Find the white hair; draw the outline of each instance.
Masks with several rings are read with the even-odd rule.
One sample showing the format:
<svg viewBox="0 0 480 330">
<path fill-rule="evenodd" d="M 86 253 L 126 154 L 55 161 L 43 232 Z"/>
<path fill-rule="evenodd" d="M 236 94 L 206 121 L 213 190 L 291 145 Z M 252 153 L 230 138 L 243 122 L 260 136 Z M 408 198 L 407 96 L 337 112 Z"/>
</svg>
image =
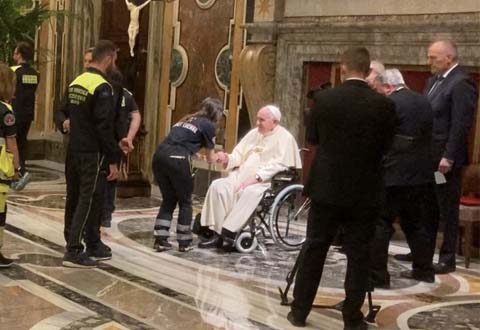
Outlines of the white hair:
<svg viewBox="0 0 480 330">
<path fill-rule="evenodd" d="M 271 105 L 266 105 L 265 108 L 267 108 L 270 112 L 276 121 L 280 122 L 282 116 L 280 110 L 277 106 Z"/>
<path fill-rule="evenodd" d="M 394 86 L 405 85 L 405 82 L 403 77 L 401 73 L 397 68 L 392 68 L 394 69 L 388 69 L 381 75 L 381 79 L 382 83 L 387 84 Z"/>
<path fill-rule="evenodd" d="M 383 74 L 385 70 L 385 68 L 384 64 L 377 60 L 372 60 L 370 63 L 370 69 L 379 75 Z"/>
</svg>

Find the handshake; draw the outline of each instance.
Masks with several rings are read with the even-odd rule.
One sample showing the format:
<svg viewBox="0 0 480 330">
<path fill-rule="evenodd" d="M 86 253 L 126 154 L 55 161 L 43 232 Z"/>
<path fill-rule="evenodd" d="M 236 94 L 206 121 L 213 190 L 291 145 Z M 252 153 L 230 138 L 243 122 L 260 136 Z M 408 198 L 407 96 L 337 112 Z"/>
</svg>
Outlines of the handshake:
<svg viewBox="0 0 480 330">
<path fill-rule="evenodd" d="M 213 150 L 210 152 L 208 152 L 206 156 L 198 153 L 196 154 L 196 158 L 199 159 L 207 161 L 209 163 L 218 163 L 223 164 L 224 167 L 228 164 L 229 158 L 228 154 L 222 151 L 216 152 L 216 154 Z"/>
</svg>

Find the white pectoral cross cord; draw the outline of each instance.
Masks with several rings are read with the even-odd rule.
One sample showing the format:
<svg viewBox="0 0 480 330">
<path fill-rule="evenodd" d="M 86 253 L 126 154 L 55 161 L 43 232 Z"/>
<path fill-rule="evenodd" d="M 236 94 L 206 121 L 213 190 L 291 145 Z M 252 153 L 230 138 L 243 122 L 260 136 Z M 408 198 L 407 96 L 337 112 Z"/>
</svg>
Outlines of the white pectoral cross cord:
<svg viewBox="0 0 480 330">
<path fill-rule="evenodd" d="M 128 29 L 129 42 L 130 52 L 131 57 L 134 57 L 134 49 L 136 37 L 139 32 L 139 21 L 140 11 L 153 0 L 148 0 L 140 6 L 135 5 L 134 3 L 127 0 L 125 0 L 126 5 L 130 13 L 130 21 Z"/>
</svg>

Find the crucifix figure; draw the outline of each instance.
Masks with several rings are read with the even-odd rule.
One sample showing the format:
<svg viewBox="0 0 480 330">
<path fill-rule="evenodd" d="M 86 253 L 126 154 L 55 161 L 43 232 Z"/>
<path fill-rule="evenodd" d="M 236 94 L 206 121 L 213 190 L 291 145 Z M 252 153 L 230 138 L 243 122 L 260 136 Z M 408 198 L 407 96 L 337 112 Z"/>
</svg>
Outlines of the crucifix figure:
<svg viewBox="0 0 480 330">
<path fill-rule="evenodd" d="M 130 21 L 128 29 L 129 40 L 130 52 L 131 57 L 134 57 L 134 49 L 136 36 L 138 35 L 139 29 L 139 20 L 140 12 L 145 6 L 149 4 L 152 0 L 147 0 L 142 4 L 137 6 L 132 0 L 132 2 L 125 0 L 127 7 L 130 12 Z"/>
</svg>

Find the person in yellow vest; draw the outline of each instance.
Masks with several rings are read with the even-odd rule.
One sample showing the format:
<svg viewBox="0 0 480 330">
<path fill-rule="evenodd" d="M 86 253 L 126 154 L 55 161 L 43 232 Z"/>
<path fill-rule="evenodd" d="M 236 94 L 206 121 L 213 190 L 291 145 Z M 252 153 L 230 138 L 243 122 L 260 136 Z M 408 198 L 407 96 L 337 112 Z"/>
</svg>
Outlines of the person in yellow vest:
<svg viewBox="0 0 480 330">
<path fill-rule="evenodd" d="M 15 73 L 5 64 L 0 62 L 0 151 L 0 240 L 0 251 L 3 244 L 7 210 L 6 199 L 10 181 L 18 178 L 18 171 L 20 166 L 18 150 L 16 140 L 16 121 L 15 116 L 9 103 L 13 96 L 15 88 Z M 12 259 L 7 258 L 0 252 L 0 268 L 4 268 L 8 267 L 13 263 Z M 14 158 L 6 156 L 5 152 L 10 153 Z"/>
<path fill-rule="evenodd" d="M 118 176 L 118 164 L 121 151 L 115 139 L 114 128 L 115 116 L 112 87 L 105 74 L 114 68 L 117 55 L 117 47 L 111 41 L 100 40 L 93 50 L 93 59 L 87 71 L 78 76 L 69 86 L 65 111 L 66 117 L 70 119 L 70 135 L 67 153 L 65 171 L 67 190 L 64 233 L 67 244 L 62 264 L 67 267 L 84 268 L 96 267 L 96 260 L 111 258 L 111 251 L 101 243 L 97 221 L 101 216 L 103 201 L 104 186 L 101 177 L 105 176 L 108 181 L 115 180 Z M 86 252 L 81 241 L 85 235 Z"/>
<path fill-rule="evenodd" d="M 11 67 L 16 76 L 16 84 L 15 93 L 12 102 L 13 109 L 16 119 L 18 148 L 20 156 L 21 168 L 20 173 L 22 177 L 22 185 L 26 185 L 30 179 L 30 175 L 27 171 L 25 165 L 27 138 L 31 123 L 34 119 L 35 95 L 39 81 L 39 73 L 32 67 L 31 62 L 33 61 L 34 53 L 33 49 L 29 43 L 25 42 L 19 42 L 14 51 L 13 56 L 16 66 Z M 17 185 L 16 190 L 23 188 Z"/>
</svg>

